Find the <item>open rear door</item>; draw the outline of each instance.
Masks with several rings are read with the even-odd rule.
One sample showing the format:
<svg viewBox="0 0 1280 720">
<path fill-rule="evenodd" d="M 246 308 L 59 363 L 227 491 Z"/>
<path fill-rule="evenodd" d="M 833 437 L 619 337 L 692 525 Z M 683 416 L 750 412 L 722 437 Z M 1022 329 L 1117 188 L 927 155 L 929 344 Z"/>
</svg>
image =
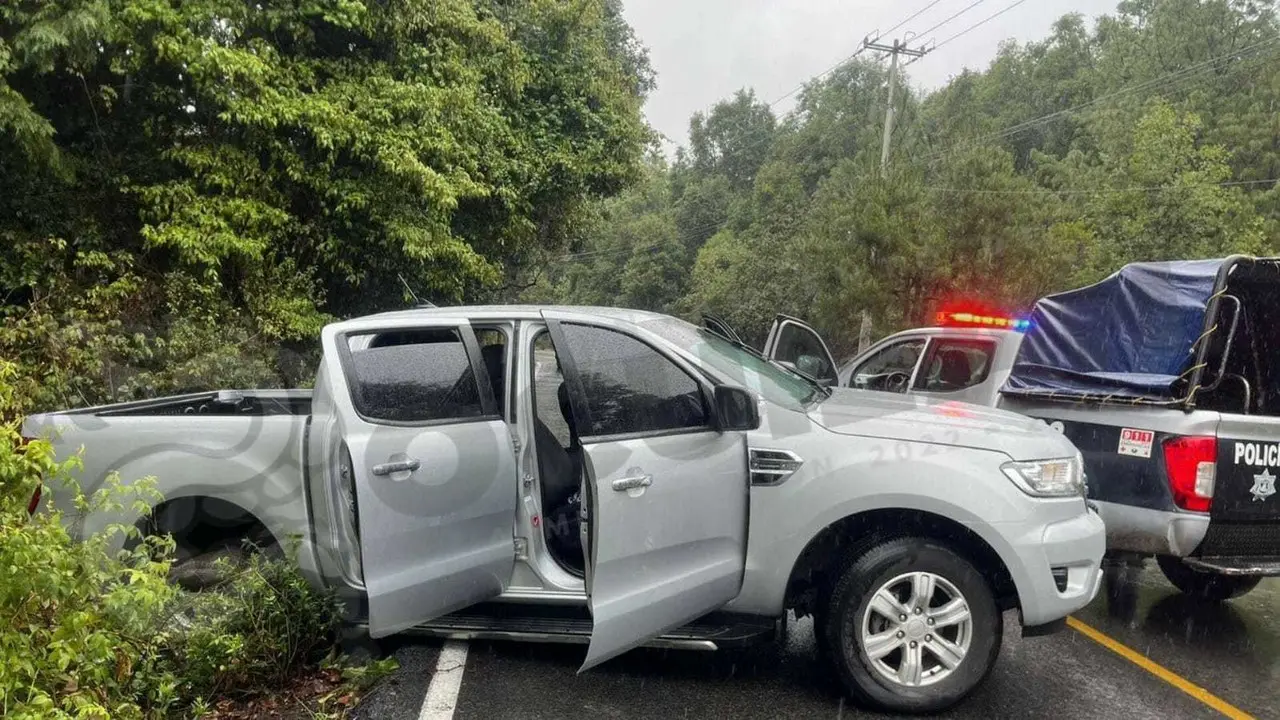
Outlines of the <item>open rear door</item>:
<svg viewBox="0 0 1280 720">
<path fill-rule="evenodd" d="M 745 432 L 719 432 L 714 426 L 710 389 L 693 368 L 623 322 L 547 311 L 545 315 L 561 363 L 585 457 L 584 504 L 588 509 L 586 526 L 587 583 L 594 628 L 583 671 L 717 609 L 740 593 L 745 561 L 749 482 Z"/>
<path fill-rule="evenodd" d="M 834 385 L 838 383 L 836 363 L 824 340 L 813 328 L 799 319 L 780 314 L 776 318 L 765 344 L 764 355 L 771 360 L 785 364 L 827 385 Z"/>
<path fill-rule="evenodd" d="M 502 593 L 514 566 L 513 529 L 517 497 L 517 477 L 512 440 L 482 366 L 475 336 L 465 318 L 383 319 L 356 320 L 327 328 L 323 335 L 325 371 L 336 389 L 333 399 L 339 440 L 328 461 L 329 481 L 338 485 L 338 495 L 354 515 L 362 581 L 367 592 L 370 635 L 379 638 Z"/>
</svg>

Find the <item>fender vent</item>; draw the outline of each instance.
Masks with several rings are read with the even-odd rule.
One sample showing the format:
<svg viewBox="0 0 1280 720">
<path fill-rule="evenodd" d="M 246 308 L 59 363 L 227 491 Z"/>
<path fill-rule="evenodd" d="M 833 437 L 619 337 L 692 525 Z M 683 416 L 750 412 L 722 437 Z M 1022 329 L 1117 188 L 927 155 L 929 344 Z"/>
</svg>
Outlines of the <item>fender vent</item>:
<svg viewBox="0 0 1280 720">
<path fill-rule="evenodd" d="M 783 482 L 795 473 L 803 464 L 803 460 L 792 451 L 757 448 L 750 448 L 749 455 L 751 485 L 775 486 Z"/>
</svg>

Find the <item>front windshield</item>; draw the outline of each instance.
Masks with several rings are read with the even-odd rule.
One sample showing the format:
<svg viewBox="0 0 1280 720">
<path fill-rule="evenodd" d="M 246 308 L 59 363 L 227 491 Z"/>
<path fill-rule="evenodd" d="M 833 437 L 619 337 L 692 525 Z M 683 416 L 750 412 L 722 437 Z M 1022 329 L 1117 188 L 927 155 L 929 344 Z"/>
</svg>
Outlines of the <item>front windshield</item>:
<svg viewBox="0 0 1280 720">
<path fill-rule="evenodd" d="M 813 383 L 766 360 L 736 345 L 712 332 L 675 318 L 663 318 L 644 322 L 642 327 L 687 350 L 723 375 L 760 395 L 770 402 L 793 409 L 802 409 L 807 404 L 825 396 L 825 392 Z"/>
</svg>

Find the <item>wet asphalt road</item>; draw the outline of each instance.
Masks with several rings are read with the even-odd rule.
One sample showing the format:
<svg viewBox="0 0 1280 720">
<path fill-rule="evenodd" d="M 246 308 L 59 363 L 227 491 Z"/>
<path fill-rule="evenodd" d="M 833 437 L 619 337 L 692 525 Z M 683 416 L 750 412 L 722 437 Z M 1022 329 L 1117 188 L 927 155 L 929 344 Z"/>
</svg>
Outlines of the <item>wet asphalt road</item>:
<svg viewBox="0 0 1280 720">
<path fill-rule="evenodd" d="M 470 644 L 452 717 L 461 719 L 614 718 L 835 718 L 868 714 L 840 697 L 814 659 L 812 626 L 805 620 L 791 623 L 785 645 L 713 653 L 637 650 L 578 677 L 575 673 L 584 653 L 583 647 L 483 642 Z M 1250 716 L 1280 719 L 1280 579 L 1269 579 L 1247 596 L 1221 605 L 1201 606 L 1187 601 L 1170 586 L 1151 562 L 1143 569 L 1110 571 L 1106 590 L 1075 618 Z M 1074 629 L 1043 638 L 1021 639 L 1014 614 L 1008 614 L 1004 649 L 990 678 L 972 697 L 944 717 L 967 718 L 1023 717 L 1156 719 L 1223 717 L 1216 709 Z M 362 720 L 389 720 L 449 717 L 448 713 L 422 714 L 423 703 L 442 647 L 439 641 L 400 640 L 395 650 L 403 668 L 364 702 L 356 716 Z"/>
</svg>

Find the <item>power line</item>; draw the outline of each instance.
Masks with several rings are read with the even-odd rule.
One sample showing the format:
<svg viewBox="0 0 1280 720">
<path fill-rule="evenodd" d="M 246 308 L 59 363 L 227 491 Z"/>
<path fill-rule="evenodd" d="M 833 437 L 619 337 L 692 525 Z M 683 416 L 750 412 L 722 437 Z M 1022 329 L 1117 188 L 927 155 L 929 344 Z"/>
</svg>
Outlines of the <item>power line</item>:
<svg viewBox="0 0 1280 720">
<path fill-rule="evenodd" d="M 965 148 L 1008 137 L 1033 127 L 1073 114 L 1116 98 L 1168 83 L 1180 82 L 1209 69 L 1217 62 L 1236 56 L 1240 56 L 1280 40 L 1280 34 L 1245 47 L 1240 48 L 1149 80 L 1127 86 L 1072 107 L 1056 111 L 1012 125 L 1001 130 L 978 136 L 968 141 L 962 141 L 920 158 L 919 162 L 928 162 Z"/>
<path fill-rule="evenodd" d="M 862 46 L 847 57 L 800 84 L 784 95 L 767 104 L 771 108 L 794 95 L 802 90 L 810 84 L 830 74 L 855 58 L 865 50 L 865 46 Z"/>
<path fill-rule="evenodd" d="M 949 37 L 941 42 L 935 45 L 930 49 L 937 49 L 972 31 L 1024 3 L 1027 0 L 1016 0 L 1015 2 L 1001 10 L 974 24 L 964 30 Z"/>
<path fill-rule="evenodd" d="M 1266 178 L 1262 179 L 1229 181 L 1213 183 L 1191 183 L 1180 185 L 1138 186 L 1111 188 L 1079 189 L 1053 189 L 1049 188 L 1008 190 L 974 189 L 924 185 L 923 189 L 930 192 L 960 194 L 1030 196 L 1067 195 L 1085 196 L 1119 194 L 1133 192 L 1170 192 L 1189 189 L 1215 187 L 1223 188 L 1242 187 L 1280 183 L 1280 178 Z M 658 249 L 663 245 L 662 240 L 651 243 L 628 247 L 572 253 L 556 258 L 551 262 L 573 262 L 588 257 L 600 257 L 630 253 L 636 254 Z M 686 235 L 695 235 L 706 230 L 723 228 L 724 223 L 712 223 L 686 231 Z M 867 175 L 859 180 L 870 180 L 873 176 Z"/>
<path fill-rule="evenodd" d="M 805 80 L 784 94 L 768 102 L 767 106 L 771 109 L 803 90 L 804 88 L 830 74 L 857 57 L 867 49 L 867 42 L 872 40 L 869 35 L 858 49 L 838 62 Z M 882 33 L 877 30 L 875 40 L 895 31 L 942 2 L 944 0 L 934 0 Z M 941 26 L 985 1 L 977 0 L 974 3 L 944 21 L 933 26 L 928 32 Z M 745 134 L 746 128 L 745 124 L 740 124 L 737 129 L 742 130 L 739 137 Z M 756 145 L 748 145 L 749 149 Z"/>
<path fill-rule="evenodd" d="M 918 11 L 900 22 L 883 33 L 876 32 L 876 39 L 892 33 L 906 24 L 910 22 L 920 15 L 942 2 L 944 0 L 934 0 Z"/>
<path fill-rule="evenodd" d="M 960 194 L 1011 195 L 1101 195 L 1134 192 L 1167 192 L 1194 188 L 1215 187 L 1240 187 L 1280 182 L 1280 177 L 1254 180 L 1228 181 L 1215 183 L 1190 183 L 1181 185 L 1139 186 L 1113 188 L 1079 189 L 1053 189 L 1049 188 L 1018 190 L 992 190 L 930 186 L 924 186 L 925 191 Z"/>
<path fill-rule="evenodd" d="M 806 80 L 779 97 L 766 103 L 770 109 L 799 92 L 812 83 L 825 77 L 857 57 L 867 49 L 868 38 L 864 38 L 863 43 L 858 49 L 840 61 Z M 570 262 L 589 257 L 616 254 L 627 252 L 639 252 L 659 247 L 655 244 L 648 246 L 637 246 L 630 248 L 618 248 L 607 250 L 595 250 L 563 255 L 551 262 Z M 898 23 L 884 33 L 878 33 L 877 38 L 898 29 L 943 1 L 933 0 L 922 8 Z M 699 234 L 708 230 L 720 231 L 727 221 L 693 229 L 689 234 Z M 765 137 L 736 150 L 753 149 L 771 138 Z M 747 128 L 745 123 L 741 123 L 735 128 L 740 131 L 738 137 L 742 137 L 746 134 Z M 984 0 L 979 0 L 969 7 L 975 6 Z"/>
<path fill-rule="evenodd" d="M 974 0 L 976 1 L 942 21 L 919 33 L 921 37 L 945 25 L 971 10 L 984 2 L 986 0 Z"/>
</svg>

